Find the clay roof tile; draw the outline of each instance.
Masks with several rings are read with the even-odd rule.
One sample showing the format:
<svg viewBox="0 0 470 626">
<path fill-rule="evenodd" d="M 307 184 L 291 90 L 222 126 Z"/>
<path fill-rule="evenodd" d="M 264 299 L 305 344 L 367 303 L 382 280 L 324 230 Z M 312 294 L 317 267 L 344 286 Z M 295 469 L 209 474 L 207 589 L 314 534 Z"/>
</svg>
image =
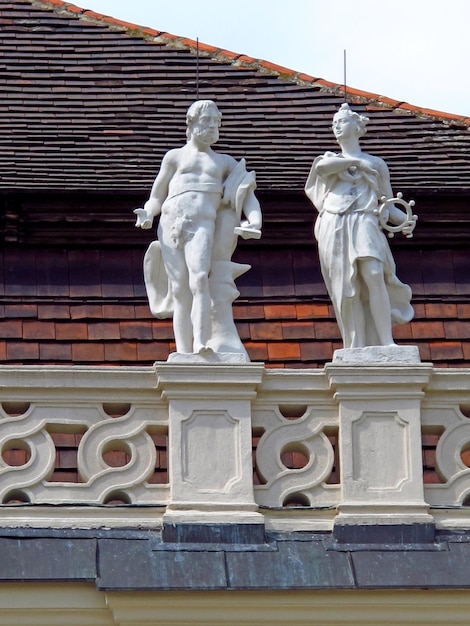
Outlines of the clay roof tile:
<svg viewBox="0 0 470 626">
<path fill-rule="evenodd" d="M 344 87 L 331 81 L 166 32 L 118 20 L 61 0 L 17 0 L 0 5 L 1 17 L 5 19 L 0 35 L 0 162 L 1 173 L 0 188 L 36 190 L 72 189 L 141 191 L 150 187 L 163 154 L 171 147 L 181 145 L 185 137 L 185 111 L 196 97 L 215 99 L 222 111 L 224 127 L 219 146 L 229 146 L 234 158 L 245 157 L 250 167 L 256 170 L 259 189 L 273 193 L 287 191 L 301 194 L 313 157 L 335 147 L 330 127 L 332 116 L 344 99 Z M 364 147 L 385 157 L 390 166 L 393 186 L 403 191 L 423 189 L 436 193 L 443 189 L 460 194 L 470 189 L 470 151 L 469 118 L 423 109 L 376 94 L 347 87 L 348 100 L 360 110 L 366 110 L 371 120 Z"/>
<path fill-rule="evenodd" d="M 344 86 L 320 78 L 316 78 L 270 62 L 262 59 L 256 59 L 246 55 L 228 51 L 223 51 L 211 45 L 169 33 L 165 33 L 85 9 L 61 0 L 27 0 L 36 6 L 45 8 L 49 7 L 79 14 L 98 23 L 113 26 L 117 26 L 135 36 L 149 37 L 155 37 L 157 42 L 173 43 L 192 51 L 198 48 L 200 53 L 206 53 L 219 58 L 219 60 L 233 61 L 236 66 L 240 67 L 247 66 L 280 76 L 284 79 L 288 80 L 305 82 L 328 88 L 337 93 L 344 91 Z M 428 109 L 424 109 L 377 94 L 347 86 L 347 94 L 355 98 L 380 102 L 394 109 L 403 109 L 421 116 L 435 117 L 439 119 L 444 119 L 461 124 L 469 125 L 468 118 L 454 114 Z"/>
</svg>

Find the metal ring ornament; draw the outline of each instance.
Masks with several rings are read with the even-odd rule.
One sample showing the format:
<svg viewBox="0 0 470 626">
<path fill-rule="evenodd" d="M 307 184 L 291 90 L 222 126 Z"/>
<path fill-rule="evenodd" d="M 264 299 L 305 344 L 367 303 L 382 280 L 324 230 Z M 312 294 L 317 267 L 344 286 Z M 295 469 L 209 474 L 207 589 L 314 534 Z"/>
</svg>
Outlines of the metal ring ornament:
<svg viewBox="0 0 470 626">
<path fill-rule="evenodd" d="M 397 197 L 387 198 L 383 195 L 380 199 L 380 207 L 373 212 L 377 215 L 381 228 L 387 232 L 389 238 L 393 238 L 396 232 L 402 232 L 403 229 L 412 222 L 414 223 L 412 230 L 405 236 L 408 238 L 413 238 L 413 232 L 418 216 L 413 214 L 412 210 L 415 204 L 414 200 L 405 201 L 401 192 L 397 192 Z M 398 225 L 392 225 L 388 223 L 388 212 L 387 207 L 393 204 L 397 204 L 402 206 L 405 210 L 406 216 L 402 223 Z"/>
</svg>

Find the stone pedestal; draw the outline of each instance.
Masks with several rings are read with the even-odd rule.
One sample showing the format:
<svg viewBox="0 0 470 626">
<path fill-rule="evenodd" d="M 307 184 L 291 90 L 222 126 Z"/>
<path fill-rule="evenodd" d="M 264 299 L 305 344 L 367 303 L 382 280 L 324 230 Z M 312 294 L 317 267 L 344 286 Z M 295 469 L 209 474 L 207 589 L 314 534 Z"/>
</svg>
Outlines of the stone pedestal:
<svg viewBox="0 0 470 626">
<path fill-rule="evenodd" d="M 420 536 L 419 529 L 424 540 L 429 539 L 433 523 L 424 499 L 422 468 L 420 405 L 424 387 L 429 380 L 433 365 L 419 363 L 413 358 L 394 363 L 381 357 L 381 363 L 376 362 L 377 354 L 369 353 L 370 360 L 358 361 L 356 352 L 351 362 L 343 352 L 341 360 L 327 365 L 326 370 L 330 385 L 339 404 L 340 429 L 339 433 L 340 461 L 341 501 L 335 524 L 336 535 L 350 538 L 354 535 L 368 539 L 363 526 L 388 526 L 396 530 L 392 534 L 404 540 Z M 403 527 L 408 527 L 408 532 L 403 532 Z M 398 533 L 395 527 L 402 527 Z"/>
<path fill-rule="evenodd" d="M 192 532 L 187 534 L 193 536 L 194 527 L 201 524 L 219 524 L 219 535 L 221 526 L 226 527 L 234 524 L 253 525 L 263 525 L 263 519 L 254 500 L 252 462 L 251 402 L 255 398 L 257 387 L 261 382 L 264 370 L 263 364 L 203 364 L 196 361 L 188 363 L 156 363 L 158 387 L 169 408 L 169 460 L 170 501 L 164 516 L 164 524 L 169 525 L 191 524 Z M 178 532 L 169 534 L 181 538 L 185 533 Z"/>
</svg>

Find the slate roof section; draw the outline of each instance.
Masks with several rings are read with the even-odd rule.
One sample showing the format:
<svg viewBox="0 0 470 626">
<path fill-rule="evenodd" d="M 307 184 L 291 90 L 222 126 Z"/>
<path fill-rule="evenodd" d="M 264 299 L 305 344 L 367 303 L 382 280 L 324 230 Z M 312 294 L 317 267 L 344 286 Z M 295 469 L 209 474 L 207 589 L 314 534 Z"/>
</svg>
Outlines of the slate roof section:
<svg viewBox="0 0 470 626">
<path fill-rule="evenodd" d="M 84 530 L 12 529 L 2 528 L 0 534 L 1 582 L 66 581 L 71 582 L 94 581 L 99 590 L 179 590 L 332 589 L 402 589 L 406 588 L 461 589 L 470 587 L 470 537 L 468 531 L 447 532 L 438 531 L 434 542 L 410 544 L 396 542 L 338 545 L 331 533 L 287 532 L 268 532 L 265 544 L 220 544 L 214 543 L 162 544 L 161 531 L 117 530 Z"/>
<path fill-rule="evenodd" d="M 0 188 L 6 191 L 47 189 L 92 191 L 149 189 L 164 151 L 184 143 L 185 111 L 196 95 L 196 47 L 194 41 L 115 20 L 58 0 L 18 0 L 3 2 L 0 9 L 1 32 L 0 41 L 0 166 L 2 173 Z M 199 97 L 216 99 L 224 116 L 219 150 L 246 157 L 249 167 L 256 170 L 260 192 L 301 191 L 314 156 L 335 146 L 330 127 L 332 115 L 344 99 L 341 86 L 242 55 L 200 44 Z M 371 119 L 368 135 L 364 139 L 364 148 L 381 155 L 388 161 L 396 190 L 463 193 L 470 191 L 470 119 L 423 109 L 350 88 L 350 98 L 356 109 L 367 113 Z"/>
</svg>

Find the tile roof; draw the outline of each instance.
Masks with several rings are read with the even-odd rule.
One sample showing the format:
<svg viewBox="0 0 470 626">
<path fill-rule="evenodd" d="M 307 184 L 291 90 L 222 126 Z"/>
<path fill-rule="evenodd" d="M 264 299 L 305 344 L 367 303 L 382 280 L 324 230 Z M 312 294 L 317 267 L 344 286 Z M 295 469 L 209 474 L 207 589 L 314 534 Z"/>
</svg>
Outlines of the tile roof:
<svg viewBox="0 0 470 626">
<path fill-rule="evenodd" d="M 37 6 L 50 5 L 59 8 L 61 12 L 69 12 L 80 15 L 87 20 L 97 23 L 105 23 L 112 27 L 120 29 L 133 35 L 138 35 L 147 40 L 177 47 L 188 49 L 201 55 L 209 56 L 223 62 L 231 63 L 239 67 L 248 67 L 261 70 L 300 83 L 305 83 L 331 89 L 335 94 L 344 92 L 344 86 L 281 66 L 262 59 L 256 59 L 244 54 L 240 54 L 187 38 L 178 36 L 164 31 L 160 31 L 121 20 L 83 8 L 61 0 L 29 0 Z M 353 88 L 347 87 L 348 94 L 369 101 L 381 102 L 393 108 L 408 110 L 420 114 L 463 123 L 470 124 L 470 118 L 434 110 L 421 108 L 380 95 Z"/>
<path fill-rule="evenodd" d="M 0 190 L 148 190 L 163 153 L 184 141 L 185 110 L 196 97 L 196 41 L 109 18 L 61 0 L 3 0 L 0 9 L 1 32 L 0 37 L 0 165 L 2 172 Z M 246 157 L 250 167 L 256 170 L 260 190 L 268 192 L 288 191 L 301 193 L 313 156 L 335 146 L 330 127 L 332 115 L 344 98 L 342 86 L 263 61 L 199 43 L 199 95 L 216 100 L 224 116 L 219 150 Z M 470 119 L 416 107 L 366 92 L 349 88 L 349 97 L 356 108 L 367 112 L 371 120 L 363 147 L 387 159 L 395 188 L 405 191 L 422 190 L 433 192 L 467 193 L 470 189 Z"/>
</svg>

